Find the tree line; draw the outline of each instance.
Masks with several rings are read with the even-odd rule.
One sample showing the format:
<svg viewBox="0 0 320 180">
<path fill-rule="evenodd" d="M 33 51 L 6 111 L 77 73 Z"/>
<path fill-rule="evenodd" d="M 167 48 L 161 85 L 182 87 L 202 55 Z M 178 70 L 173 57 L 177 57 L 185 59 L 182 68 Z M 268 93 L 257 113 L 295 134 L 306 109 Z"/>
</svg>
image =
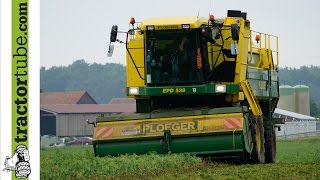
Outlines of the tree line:
<svg viewBox="0 0 320 180">
<path fill-rule="evenodd" d="M 88 63 L 83 60 L 78 60 L 67 66 L 60 66 L 58 67 L 54 66 L 48 69 L 42 67 L 40 71 L 40 87 L 42 92 L 66 91 L 70 91 L 85 90 L 99 103 L 105 104 L 109 102 L 112 98 L 117 97 L 125 97 L 124 90 L 126 86 L 126 70 L 124 65 L 112 63 L 100 64 L 95 63 L 91 64 Z"/>
<path fill-rule="evenodd" d="M 318 91 L 320 88 L 320 66 L 302 66 L 298 68 L 291 68 L 287 67 L 279 69 L 279 73 L 280 85 L 292 85 L 290 86 L 298 85 L 303 84 L 301 85 L 306 85 L 309 87 L 310 95 L 310 112 L 311 116 L 318 117 L 320 117 L 320 94 Z"/>
</svg>

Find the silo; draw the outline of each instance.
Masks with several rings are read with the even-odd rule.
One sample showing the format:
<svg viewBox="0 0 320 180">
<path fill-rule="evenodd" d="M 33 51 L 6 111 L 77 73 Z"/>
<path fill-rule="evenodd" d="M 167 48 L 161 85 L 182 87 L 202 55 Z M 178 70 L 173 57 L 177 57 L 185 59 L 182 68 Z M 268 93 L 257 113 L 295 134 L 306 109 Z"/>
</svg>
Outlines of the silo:
<svg viewBox="0 0 320 180">
<path fill-rule="evenodd" d="M 279 87 L 280 93 L 280 98 L 277 107 L 284 110 L 295 112 L 295 103 L 296 99 L 295 94 L 295 89 L 292 87 L 288 85 L 283 85 Z"/>
<path fill-rule="evenodd" d="M 294 85 L 295 93 L 296 106 L 295 108 L 297 113 L 303 114 L 306 115 L 310 115 L 310 98 L 309 87 L 305 85 L 296 85 L 295 87 Z"/>
</svg>

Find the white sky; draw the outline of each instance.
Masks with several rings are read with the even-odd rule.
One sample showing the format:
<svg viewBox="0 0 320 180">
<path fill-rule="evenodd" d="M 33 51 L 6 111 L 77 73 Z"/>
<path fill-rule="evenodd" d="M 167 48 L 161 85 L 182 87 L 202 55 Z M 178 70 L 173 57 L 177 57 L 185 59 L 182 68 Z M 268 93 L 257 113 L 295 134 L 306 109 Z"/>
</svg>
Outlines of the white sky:
<svg viewBox="0 0 320 180">
<path fill-rule="evenodd" d="M 320 6 L 320 1 L 316 0 L 307 0 L 309 1 L 297 0 L 284 1 L 270 0 L 266 1 L 260 0 L 194 0 L 138 0 L 134 1 L 116 0 L 41 0 L 41 21 L 41 36 L 41 66 L 49 67 L 54 66 L 67 65 L 78 59 L 83 59 L 90 63 L 107 63 L 105 62 L 125 63 L 125 49 L 123 44 L 116 43 L 113 58 L 107 58 L 107 51 L 111 26 L 115 24 L 119 25 L 119 30 L 127 31 L 130 17 L 134 16 L 137 22 L 149 17 L 168 16 L 190 16 L 197 15 L 200 8 L 200 16 L 208 17 L 209 12 L 214 14 L 216 18 L 222 18 L 226 16 L 228 9 L 240 10 L 248 13 L 247 17 L 251 22 L 251 27 L 253 30 L 279 35 L 280 67 L 296 67 L 304 65 L 320 65 L 320 49 L 317 44 L 320 42 L 320 12 L 318 9 Z"/>
</svg>

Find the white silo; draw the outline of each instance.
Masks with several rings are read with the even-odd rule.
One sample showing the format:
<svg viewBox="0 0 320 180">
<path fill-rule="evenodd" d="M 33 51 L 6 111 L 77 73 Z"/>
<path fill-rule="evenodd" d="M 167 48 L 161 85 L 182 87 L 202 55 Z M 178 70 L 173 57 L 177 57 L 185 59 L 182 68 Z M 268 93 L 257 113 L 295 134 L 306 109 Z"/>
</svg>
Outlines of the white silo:
<svg viewBox="0 0 320 180">
<path fill-rule="evenodd" d="M 283 85 L 279 87 L 280 93 L 280 98 L 277 107 L 284 110 L 295 112 L 295 100 L 296 102 L 295 93 L 295 89 L 291 86 L 287 85 Z"/>
<path fill-rule="evenodd" d="M 310 98 L 309 87 L 305 85 L 296 85 L 295 87 L 294 85 L 295 93 L 295 106 L 296 112 L 302 114 L 306 115 L 310 115 Z"/>
</svg>

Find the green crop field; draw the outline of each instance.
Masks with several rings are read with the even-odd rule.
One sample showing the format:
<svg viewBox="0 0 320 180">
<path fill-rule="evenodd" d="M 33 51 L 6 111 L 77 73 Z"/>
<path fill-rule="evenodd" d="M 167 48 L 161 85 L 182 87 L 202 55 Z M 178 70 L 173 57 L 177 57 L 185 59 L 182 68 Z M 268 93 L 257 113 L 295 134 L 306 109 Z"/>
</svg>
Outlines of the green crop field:
<svg viewBox="0 0 320 180">
<path fill-rule="evenodd" d="M 180 154 L 162 155 L 152 154 L 138 156 L 136 155 L 125 155 L 117 157 L 94 157 L 92 147 L 72 147 L 49 149 L 41 150 L 41 179 L 50 179 L 54 180 L 61 179 L 147 179 L 289 179 L 320 179 L 320 137 L 303 138 L 284 140 L 279 140 L 277 144 L 277 162 L 273 164 L 261 164 L 257 165 L 249 164 L 235 164 L 206 162 L 197 157 L 185 154 Z"/>
</svg>

